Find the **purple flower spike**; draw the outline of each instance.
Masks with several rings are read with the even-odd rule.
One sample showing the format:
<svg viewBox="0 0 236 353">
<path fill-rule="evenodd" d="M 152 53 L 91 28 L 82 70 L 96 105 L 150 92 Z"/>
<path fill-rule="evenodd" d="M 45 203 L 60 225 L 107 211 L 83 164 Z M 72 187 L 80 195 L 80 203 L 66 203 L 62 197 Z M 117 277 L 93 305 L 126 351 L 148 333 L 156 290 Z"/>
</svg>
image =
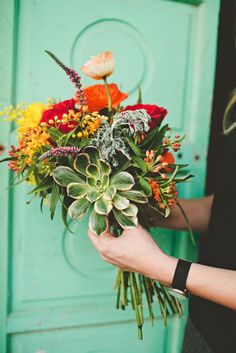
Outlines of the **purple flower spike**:
<svg viewBox="0 0 236 353">
<path fill-rule="evenodd" d="M 49 51 L 45 50 L 46 53 L 63 69 L 66 73 L 70 79 L 73 84 L 75 85 L 76 89 L 76 97 L 78 98 L 80 106 L 81 105 L 85 105 L 86 103 L 84 93 L 81 87 L 81 78 L 77 72 L 71 68 L 68 67 L 62 62 L 52 53 Z"/>
<path fill-rule="evenodd" d="M 59 147 L 53 148 L 43 154 L 39 157 L 39 160 L 42 160 L 49 157 L 66 157 L 70 155 L 74 157 L 75 157 L 80 153 L 81 149 L 73 146 L 66 146 L 64 147 Z"/>
</svg>

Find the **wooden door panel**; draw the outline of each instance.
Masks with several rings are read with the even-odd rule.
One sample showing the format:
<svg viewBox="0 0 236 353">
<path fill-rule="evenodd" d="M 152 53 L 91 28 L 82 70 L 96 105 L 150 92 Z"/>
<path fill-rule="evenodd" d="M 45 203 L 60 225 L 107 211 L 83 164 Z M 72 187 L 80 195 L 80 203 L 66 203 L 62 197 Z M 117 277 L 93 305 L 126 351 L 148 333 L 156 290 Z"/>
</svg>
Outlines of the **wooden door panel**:
<svg viewBox="0 0 236 353">
<path fill-rule="evenodd" d="M 49 96 L 61 100 L 73 97 L 74 89 L 65 75 L 45 53 L 44 49 L 51 50 L 67 64 L 78 70 L 89 57 L 104 50 L 111 50 L 115 55 L 116 69 L 110 81 L 117 82 L 123 91 L 130 94 L 127 103 L 136 103 L 138 87 L 142 88 L 143 102 L 166 106 L 169 111 L 167 120 L 178 134 L 188 133 L 181 155 L 177 155 L 176 160 L 189 161 L 196 178 L 193 182 L 181 187 L 180 196 L 197 196 L 203 193 L 212 90 L 213 84 L 216 34 L 219 0 L 198 1 L 136 0 L 123 0 L 117 1 L 105 0 L 85 2 L 73 0 L 67 1 L 17 0 L 15 4 L 15 15 L 14 46 L 16 55 L 13 64 L 12 81 L 13 103 L 22 100 L 29 102 L 43 101 Z M 115 279 L 116 270 L 101 260 L 87 238 L 87 220 L 72 225 L 75 235 L 64 229 L 58 209 L 54 222 L 51 222 L 46 204 L 42 215 L 39 209 L 39 201 L 35 199 L 27 206 L 31 196 L 26 194 L 30 187 L 22 185 L 9 192 L 9 210 L 10 218 L 8 231 L 4 233 L 9 243 L 8 269 L 5 273 L 9 294 L 7 306 L 8 313 L 6 330 L 10 337 L 10 353 L 75 352 L 83 353 L 130 352 L 179 352 L 185 319 L 172 318 L 168 328 L 164 328 L 156 306 L 157 323 L 153 329 L 147 321 L 144 329 L 145 341 L 141 343 L 136 340 L 136 327 L 134 321 L 134 314 L 131 310 L 124 312 L 115 310 L 115 295 L 112 287 Z M 185 256 L 192 252 L 196 253 L 185 234 L 161 230 L 152 232 L 166 252 L 179 256 Z M 7 144 L 15 143 L 15 132 L 11 131 Z M 82 75 L 83 83 L 87 85 L 97 83 Z M 204 123 L 204 129 L 198 129 L 199 120 Z M 194 160 L 194 154 L 200 154 L 200 160 Z M 202 85 L 202 76 L 206 82 Z"/>
</svg>

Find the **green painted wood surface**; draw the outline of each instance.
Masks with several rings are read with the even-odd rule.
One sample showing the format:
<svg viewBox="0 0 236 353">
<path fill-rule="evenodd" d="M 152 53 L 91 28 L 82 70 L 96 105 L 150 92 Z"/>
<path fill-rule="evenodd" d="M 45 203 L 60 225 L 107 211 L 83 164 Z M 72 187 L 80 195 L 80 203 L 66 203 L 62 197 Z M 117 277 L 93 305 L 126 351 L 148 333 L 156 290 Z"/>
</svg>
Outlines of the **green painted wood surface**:
<svg viewBox="0 0 236 353">
<path fill-rule="evenodd" d="M 57 99 L 66 99 L 74 94 L 73 88 L 65 76 L 44 53 L 44 49 L 51 50 L 67 63 L 78 69 L 92 55 L 104 50 L 113 50 L 117 64 L 113 78 L 124 90 L 130 92 L 128 103 L 136 102 L 137 88 L 141 84 L 144 102 L 155 103 L 168 107 L 170 123 L 177 133 L 187 133 L 180 160 L 189 162 L 196 179 L 181 187 L 180 194 L 185 197 L 195 197 L 203 195 L 211 108 L 211 99 L 213 91 L 219 0 L 206 0 L 200 6 L 199 1 L 129 0 L 105 0 L 85 2 L 73 0 L 67 2 L 60 0 L 41 1 L 37 0 L 7 1 L 3 0 L 0 26 L 3 43 L 1 50 L 3 64 L 0 68 L 1 86 L 1 105 L 22 100 L 30 102 L 53 96 Z M 1 165 L 1 225 L 0 250 L 1 254 L 0 283 L 0 353 L 34 353 L 38 352 L 99 353 L 134 352 L 179 353 L 187 311 L 182 319 L 176 318 L 171 319 L 168 327 L 164 328 L 156 307 L 157 319 L 153 328 L 147 320 L 144 329 L 145 341 L 140 343 L 137 339 L 133 311 L 121 312 L 114 308 L 115 297 L 112 287 L 116 270 L 101 261 L 86 237 L 87 221 L 72 224 L 77 234 L 73 236 L 64 230 L 58 213 L 54 222 L 50 221 L 47 207 L 41 215 L 38 200 L 33 200 L 30 205 L 25 205 L 29 198 L 25 192 L 30 188 L 23 184 L 16 189 L 5 190 L 9 177 L 7 169 Z M 176 256 L 191 257 L 197 254 L 186 233 L 159 230 L 152 232 L 165 250 Z M 7 125 L 1 124 L 0 141 L 8 146 L 16 140 L 14 130 L 10 132 Z M 89 78 L 83 77 L 85 84 L 94 84 Z M 201 159 L 194 159 L 197 154 Z"/>
</svg>

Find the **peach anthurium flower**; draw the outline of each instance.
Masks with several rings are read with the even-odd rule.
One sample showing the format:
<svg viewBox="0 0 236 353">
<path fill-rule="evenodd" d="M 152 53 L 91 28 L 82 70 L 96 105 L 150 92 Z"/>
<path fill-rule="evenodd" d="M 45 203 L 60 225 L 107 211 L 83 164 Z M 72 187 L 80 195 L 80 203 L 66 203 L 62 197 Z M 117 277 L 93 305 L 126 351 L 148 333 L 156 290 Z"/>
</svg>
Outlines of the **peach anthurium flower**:
<svg viewBox="0 0 236 353">
<path fill-rule="evenodd" d="M 108 103 L 105 85 L 101 84 L 97 84 L 97 85 L 90 86 L 83 89 L 86 101 L 86 104 L 88 107 L 89 112 L 98 111 L 99 111 L 104 108 L 108 107 Z M 114 109 L 115 108 L 124 100 L 128 97 L 128 94 L 121 92 L 116 84 L 112 83 L 113 84 L 108 84 L 109 93 L 111 98 L 111 105 Z"/>
<path fill-rule="evenodd" d="M 114 58 L 112 53 L 108 51 L 105 51 L 96 56 L 92 56 L 90 60 L 85 63 L 81 68 L 81 69 L 84 73 L 85 74 L 90 77 L 97 80 L 103 79 L 106 77 L 110 76 L 114 70 L 115 62 Z"/>
</svg>

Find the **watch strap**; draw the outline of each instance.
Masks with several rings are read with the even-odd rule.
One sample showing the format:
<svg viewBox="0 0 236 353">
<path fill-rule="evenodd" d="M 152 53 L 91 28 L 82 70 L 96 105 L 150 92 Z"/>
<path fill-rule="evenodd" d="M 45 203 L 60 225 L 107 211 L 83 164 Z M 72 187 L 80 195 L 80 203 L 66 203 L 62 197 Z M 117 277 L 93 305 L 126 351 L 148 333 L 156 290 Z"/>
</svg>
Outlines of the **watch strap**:
<svg viewBox="0 0 236 353">
<path fill-rule="evenodd" d="M 173 288 L 171 289 L 176 289 L 182 292 L 186 292 L 186 283 L 187 279 L 191 264 L 192 264 L 191 262 L 180 259 L 179 259 L 177 264 L 173 279 L 171 287 Z"/>
</svg>

